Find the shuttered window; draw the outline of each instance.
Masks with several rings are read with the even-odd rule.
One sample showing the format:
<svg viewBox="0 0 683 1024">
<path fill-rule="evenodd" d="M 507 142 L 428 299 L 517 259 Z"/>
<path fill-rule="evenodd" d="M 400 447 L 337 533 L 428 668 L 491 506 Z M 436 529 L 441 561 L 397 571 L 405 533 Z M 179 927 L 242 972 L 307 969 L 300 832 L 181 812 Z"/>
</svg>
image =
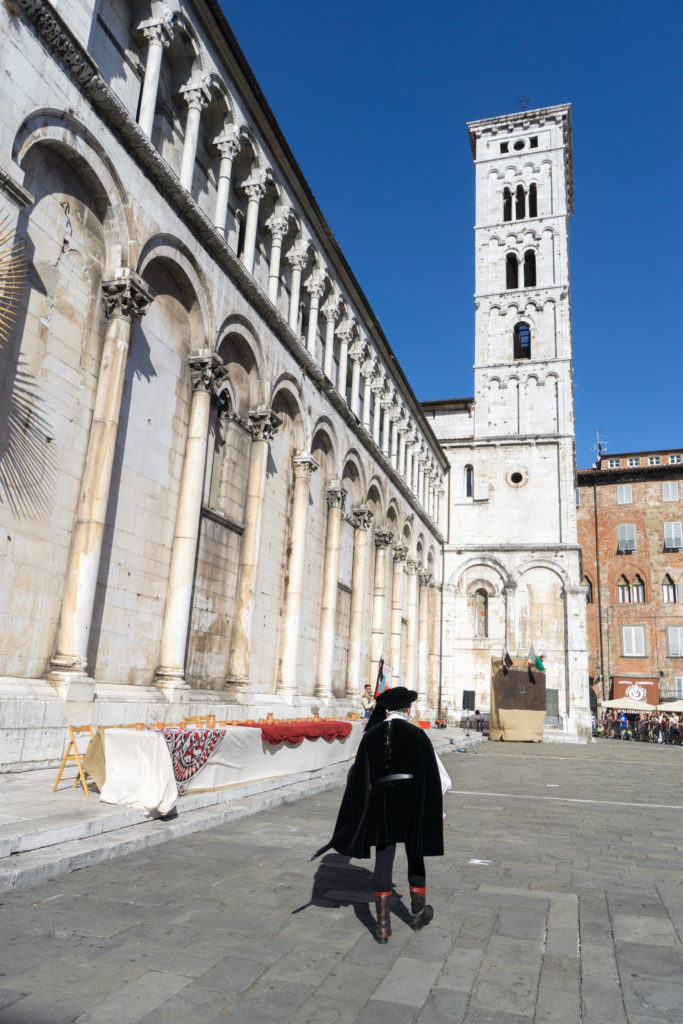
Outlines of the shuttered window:
<svg viewBox="0 0 683 1024">
<path fill-rule="evenodd" d="M 622 650 L 623 656 L 643 657 L 645 654 L 645 628 L 642 626 L 622 626 Z"/>
<path fill-rule="evenodd" d="M 618 527 L 618 551 L 622 553 L 629 552 L 634 552 L 636 549 L 636 529 L 634 524 L 620 524 Z"/>
<path fill-rule="evenodd" d="M 669 626 L 667 629 L 667 652 L 669 657 L 683 657 L 683 626 Z"/>
<path fill-rule="evenodd" d="M 679 493 L 678 481 L 664 481 L 662 484 L 662 500 L 665 502 L 674 501 L 678 501 Z"/>
<path fill-rule="evenodd" d="M 680 521 L 677 522 L 664 522 L 664 546 L 668 549 L 680 549 L 683 545 L 683 533 L 681 523 Z"/>
<path fill-rule="evenodd" d="M 632 495 L 632 484 L 617 485 L 617 501 L 619 505 L 627 504 L 631 504 L 633 500 Z"/>
</svg>

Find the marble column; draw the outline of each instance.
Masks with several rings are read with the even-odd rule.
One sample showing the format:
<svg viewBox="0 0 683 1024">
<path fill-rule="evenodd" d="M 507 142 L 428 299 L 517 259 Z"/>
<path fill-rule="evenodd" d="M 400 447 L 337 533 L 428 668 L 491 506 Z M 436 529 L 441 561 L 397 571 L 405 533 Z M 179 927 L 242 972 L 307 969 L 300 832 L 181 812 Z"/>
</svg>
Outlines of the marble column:
<svg viewBox="0 0 683 1024">
<path fill-rule="evenodd" d="M 428 658 L 427 681 L 427 701 L 433 710 L 437 710 L 438 700 L 440 646 L 439 642 L 440 634 L 440 606 L 441 588 L 433 579 L 428 587 Z"/>
<path fill-rule="evenodd" d="M 395 545 L 392 552 L 393 562 L 392 597 L 390 644 L 390 663 L 392 667 L 392 685 L 403 685 L 401 674 L 403 667 L 401 663 L 401 645 L 403 606 L 403 592 L 404 566 L 407 556 L 407 547 L 400 543 Z"/>
<path fill-rule="evenodd" d="M 262 173 L 244 185 L 243 189 L 248 200 L 243 249 L 241 259 L 247 271 L 251 274 L 253 273 L 258 222 L 259 207 L 266 190 L 265 175 Z"/>
<path fill-rule="evenodd" d="M 238 133 L 234 131 L 216 139 L 214 143 L 218 151 L 220 158 L 216 204 L 214 219 L 214 225 L 225 238 L 233 161 L 240 149 L 240 141 Z"/>
<path fill-rule="evenodd" d="M 349 321 L 343 321 L 336 330 L 336 334 L 339 339 L 340 345 L 338 376 L 336 386 L 339 393 L 346 399 L 346 383 L 348 351 L 353 334 L 353 324 Z"/>
<path fill-rule="evenodd" d="M 424 456 L 420 455 L 418 459 L 417 497 L 418 501 L 424 506 Z"/>
<path fill-rule="evenodd" d="M 353 508 L 352 521 L 355 529 L 354 538 L 349 640 L 347 662 L 346 697 L 357 704 L 363 691 L 365 683 L 370 681 L 362 670 L 361 659 L 364 630 L 364 606 L 365 574 L 368 533 L 373 514 L 368 505 L 361 505 Z"/>
<path fill-rule="evenodd" d="M 508 653 L 513 657 L 521 653 L 527 653 L 519 651 L 519 645 L 522 638 L 518 636 L 517 625 L 518 620 L 517 609 L 517 583 L 510 581 L 503 588 L 505 619 L 505 647 Z"/>
<path fill-rule="evenodd" d="M 288 208 L 271 215 L 266 224 L 271 233 L 271 245 L 268 282 L 268 297 L 273 304 L 277 304 L 279 292 L 281 255 L 283 240 L 287 233 L 289 226 L 291 212 Z"/>
<path fill-rule="evenodd" d="M 387 580 L 387 551 L 393 540 L 393 533 L 386 530 L 376 530 L 374 539 L 376 552 L 375 556 L 372 617 L 371 655 L 371 682 L 377 679 L 380 658 L 387 654 L 384 641 L 384 632 Z"/>
<path fill-rule="evenodd" d="M 384 382 L 375 380 L 372 385 L 372 391 L 374 403 L 373 418 L 373 430 L 372 435 L 375 442 L 379 447 L 381 434 L 381 424 L 382 408 L 381 403 L 384 390 Z"/>
<path fill-rule="evenodd" d="M 417 678 L 418 706 L 426 707 L 428 703 L 428 677 L 429 655 L 429 585 L 431 578 L 431 573 L 422 569 L 418 574 L 419 591 L 418 602 L 418 642 L 417 665 Z"/>
<path fill-rule="evenodd" d="M 381 403 L 383 416 L 382 425 L 382 453 L 388 458 L 390 457 L 391 433 L 391 413 L 393 409 L 393 398 L 384 398 Z"/>
<path fill-rule="evenodd" d="M 249 660 L 256 593 L 265 488 L 266 471 L 270 443 L 282 421 L 268 406 L 260 406 L 249 413 L 249 427 L 252 438 L 244 518 L 245 526 L 240 549 L 236 594 L 235 612 L 230 646 L 228 683 L 235 687 L 236 693 L 242 692 L 249 683 Z"/>
<path fill-rule="evenodd" d="M 392 465 L 396 470 L 398 467 L 398 412 L 394 411 L 390 421 L 390 460 Z"/>
<path fill-rule="evenodd" d="M 404 669 L 404 685 L 411 689 L 415 689 L 417 681 L 417 652 L 418 630 L 418 582 L 417 575 L 421 564 L 419 560 L 409 559 L 406 564 L 407 574 L 407 593 L 406 598 L 407 612 L 406 663 Z"/>
<path fill-rule="evenodd" d="M 321 617 L 318 662 L 316 696 L 326 702 L 332 697 L 332 686 L 339 562 L 342 514 L 345 506 L 346 490 L 340 482 L 333 482 L 327 487 L 326 495 L 328 510 L 327 534 L 324 567 Z"/>
<path fill-rule="evenodd" d="M 200 82 L 195 84 L 191 83 L 180 90 L 188 108 L 180 174 L 180 183 L 187 191 L 191 191 L 195 166 L 199 131 L 202 110 L 209 104 L 211 98 L 210 91 L 204 83 Z"/>
<path fill-rule="evenodd" d="M 363 396 L 362 419 L 363 426 L 369 431 L 371 418 L 371 404 L 372 400 L 371 395 L 371 387 L 375 372 L 374 366 L 370 363 L 366 363 L 361 369 L 363 381 Z"/>
<path fill-rule="evenodd" d="M 159 664 L 155 673 L 154 683 L 170 701 L 176 700 L 179 690 L 186 689 L 185 674 L 186 649 L 188 636 L 204 483 L 209 425 L 211 396 L 214 391 L 228 376 L 218 356 L 209 349 L 202 349 L 192 353 L 188 360 L 193 389 L 189 423 L 180 488 L 161 637 Z"/>
<path fill-rule="evenodd" d="M 334 358 L 334 341 L 336 324 L 340 314 L 338 303 L 328 303 L 323 307 L 322 312 L 326 319 L 324 373 L 328 380 L 332 381 L 333 376 Z"/>
<path fill-rule="evenodd" d="M 408 428 L 406 421 L 402 421 L 397 424 L 397 431 L 399 436 L 398 459 L 397 469 L 399 476 L 403 477 L 405 473 L 406 441 L 406 435 Z"/>
<path fill-rule="evenodd" d="M 291 285 L 288 321 L 290 328 L 296 333 L 298 333 L 299 304 L 302 271 L 308 260 L 308 247 L 301 248 L 298 244 L 290 252 L 286 257 L 291 266 Z"/>
<path fill-rule="evenodd" d="M 355 416 L 359 419 L 360 407 L 360 371 L 365 352 L 365 347 L 362 342 L 358 341 L 350 348 L 349 355 L 352 361 L 352 374 L 350 404 L 350 409 Z"/>
<path fill-rule="evenodd" d="M 406 451 L 405 474 L 405 481 L 410 490 L 412 488 L 413 458 L 413 451 L 414 435 L 409 434 L 406 440 Z"/>
<path fill-rule="evenodd" d="M 106 325 L 92 419 L 62 600 L 60 620 L 54 652 L 49 662 L 47 678 L 54 683 L 63 699 L 91 695 L 92 682 L 87 676 L 87 651 L 98 576 L 110 486 L 132 321 L 146 313 L 152 298 L 144 281 L 132 271 L 121 269 L 115 278 L 102 282 Z"/>
<path fill-rule="evenodd" d="M 314 273 L 309 279 L 305 286 L 310 295 L 309 316 L 306 347 L 309 353 L 315 357 L 316 344 L 318 324 L 319 304 L 324 291 L 325 285 L 324 277 L 318 273 Z"/>
<path fill-rule="evenodd" d="M 310 453 L 304 452 L 293 456 L 294 489 L 290 539 L 290 551 L 288 567 L 288 579 L 284 613 L 283 641 L 278 690 L 279 695 L 287 699 L 298 695 L 298 656 L 301 631 L 301 614 L 303 593 L 310 482 L 312 474 L 320 465 Z"/>
<path fill-rule="evenodd" d="M 148 19 L 140 24 L 139 29 L 148 44 L 147 57 L 141 94 L 138 121 L 140 127 L 147 136 L 151 138 L 163 55 L 163 50 L 169 46 L 173 36 L 172 20 L 170 13 L 161 19 Z"/>
</svg>

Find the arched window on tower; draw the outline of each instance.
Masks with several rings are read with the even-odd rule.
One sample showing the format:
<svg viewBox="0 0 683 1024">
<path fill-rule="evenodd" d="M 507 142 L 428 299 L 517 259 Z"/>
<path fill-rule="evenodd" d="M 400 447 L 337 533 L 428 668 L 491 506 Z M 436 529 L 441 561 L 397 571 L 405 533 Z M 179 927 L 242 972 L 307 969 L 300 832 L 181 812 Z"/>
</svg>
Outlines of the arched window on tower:
<svg viewBox="0 0 683 1024">
<path fill-rule="evenodd" d="M 466 497 L 473 497 L 473 466 L 468 464 L 465 468 L 465 475 L 464 479 L 465 493 Z"/>
<path fill-rule="evenodd" d="M 515 219 L 525 219 L 525 192 L 522 184 L 518 185 L 516 190 L 515 213 Z"/>
<path fill-rule="evenodd" d="M 631 599 L 633 603 L 645 603 L 645 591 L 644 582 L 640 576 L 636 573 L 631 588 Z"/>
<path fill-rule="evenodd" d="M 625 576 L 623 575 L 618 579 L 617 587 L 618 603 L 630 603 L 631 599 L 631 595 L 629 583 Z"/>
<path fill-rule="evenodd" d="M 662 593 L 663 603 L 677 603 L 677 587 L 670 575 L 666 574 L 662 582 Z"/>
<path fill-rule="evenodd" d="M 588 577 L 584 575 L 582 582 L 582 586 L 586 589 L 586 599 L 587 603 L 592 604 L 593 602 L 593 590 L 592 583 Z"/>
<path fill-rule="evenodd" d="M 529 188 L 529 198 L 528 207 L 529 217 L 537 217 L 537 185 L 533 182 Z"/>
<path fill-rule="evenodd" d="M 524 255 L 524 287 L 536 287 L 536 259 L 535 252 L 529 249 Z"/>
<path fill-rule="evenodd" d="M 488 596 L 485 590 L 480 589 L 475 592 L 474 599 L 475 621 L 475 636 L 483 638 L 488 638 Z"/>
<path fill-rule="evenodd" d="M 513 332 L 513 357 L 515 360 L 522 359 L 531 359 L 531 338 L 529 325 L 521 322 L 515 325 Z"/>
<path fill-rule="evenodd" d="M 506 257 L 506 289 L 515 289 L 519 287 L 518 280 L 518 260 L 516 254 L 512 253 L 508 253 Z"/>
<path fill-rule="evenodd" d="M 508 223 L 512 218 L 512 197 L 510 189 L 506 186 L 503 191 L 503 220 Z"/>
</svg>

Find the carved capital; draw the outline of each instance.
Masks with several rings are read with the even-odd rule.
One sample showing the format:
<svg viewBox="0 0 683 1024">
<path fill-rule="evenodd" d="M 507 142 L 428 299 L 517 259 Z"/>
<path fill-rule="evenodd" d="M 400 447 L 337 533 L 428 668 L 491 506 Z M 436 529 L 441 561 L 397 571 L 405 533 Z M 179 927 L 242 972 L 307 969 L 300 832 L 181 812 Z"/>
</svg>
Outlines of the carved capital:
<svg viewBox="0 0 683 1024">
<path fill-rule="evenodd" d="M 297 242 L 287 254 L 286 257 L 293 269 L 298 269 L 302 271 L 308 262 L 309 256 L 309 247 L 310 243 L 306 242 Z"/>
<path fill-rule="evenodd" d="M 201 110 L 208 106 L 211 100 L 211 95 L 210 90 L 205 81 L 194 81 L 180 88 L 180 93 L 190 109 Z"/>
<path fill-rule="evenodd" d="M 314 271 L 307 280 L 304 286 L 309 293 L 312 299 L 320 300 L 323 294 L 325 287 L 325 278 L 323 272 L 319 271 Z"/>
<path fill-rule="evenodd" d="M 366 532 L 369 528 L 374 514 L 368 505 L 363 504 L 352 508 L 352 524 L 355 529 L 360 529 Z"/>
<path fill-rule="evenodd" d="M 201 349 L 191 353 L 188 359 L 188 363 L 194 392 L 202 391 L 211 394 L 216 392 L 227 379 L 228 371 L 216 353 L 208 349 Z"/>
<path fill-rule="evenodd" d="M 294 476 L 298 479 L 303 478 L 310 479 L 312 475 L 319 467 L 318 461 L 314 458 L 310 452 L 301 452 L 293 456 L 292 460 Z"/>
<path fill-rule="evenodd" d="M 413 559 L 408 559 L 406 564 L 407 572 L 412 575 L 417 575 L 423 563 L 419 560 Z"/>
<path fill-rule="evenodd" d="M 326 498 L 328 509 L 338 509 L 342 511 L 344 510 L 347 492 L 341 483 L 333 482 L 326 488 Z"/>
<path fill-rule="evenodd" d="M 355 321 L 351 320 L 345 320 L 340 323 L 335 332 L 341 343 L 350 344 L 353 339 L 353 335 L 355 327 Z"/>
<path fill-rule="evenodd" d="M 418 578 L 420 585 L 425 587 L 428 586 L 432 578 L 432 573 L 426 570 L 422 570 L 418 572 Z"/>
<path fill-rule="evenodd" d="M 123 270 L 120 276 L 102 282 L 102 299 L 104 307 L 105 317 L 108 319 L 114 316 L 122 317 L 132 320 L 144 316 L 148 309 L 153 297 L 149 288 L 142 278 L 133 271 Z"/>
<path fill-rule="evenodd" d="M 392 531 L 379 529 L 375 531 L 374 541 L 377 548 L 387 548 L 392 544 L 394 537 Z"/>
<path fill-rule="evenodd" d="M 351 346 L 349 350 L 349 356 L 352 361 L 357 362 L 361 362 L 365 359 L 366 353 L 366 345 L 364 341 L 358 338 Z"/>
<path fill-rule="evenodd" d="M 272 409 L 267 406 L 259 406 L 249 411 L 249 430 L 254 441 L 263 441 L 270 443 L 278 429 L 282 425 L 282 421 Z"/>
<path fill-rule="evenodd" d="M 336 323 L 340 315 L 340 302 L 338 297 L 335 297 L 334 299 L 328 302 L 322 307 L 321 312 L 328 323 L 331 321 Z"/>
<path fill-rule="evenodd" d="M 289 226 L 291 211 L 287 208 L 273 213 L 266 221 L 266 226 L 270 231 L 273 240 L 282 241 L 287 233 Z"/>
<path fill-rule="evenodd" d="M 241 148 L 241 140 L 237 131 L 232 132 L 218 137 L 214 140 L 214 144 L 222 158 L 227 158 L 231 160 L 238 154 Z"/>
<path fill-rule="evenodd" d="M 153 44 L 159 45 L 166 49 L 169 46 L 173 38 L 173 32 L 172 17 L 170 11 L 166 11 L 160 19 L 146 19 L 139 24 L 138 30 L 143 36 L 148 45 Z"/>
<path fill-rule="evenodd" d="M 408 549 L 406 545 L 402 543 L 395 543 L 392 552 L 392 556 L 394 563 L 405 562 L 408 554 Z"/>
<path fill-rule="evenodd" d="M 246 196 L 248 200 L 260 202 L 266 191 L 266 176 L 264 172 L 261 173 L 250 179 L 242 186 L 242 190 Z"/>
</svg>

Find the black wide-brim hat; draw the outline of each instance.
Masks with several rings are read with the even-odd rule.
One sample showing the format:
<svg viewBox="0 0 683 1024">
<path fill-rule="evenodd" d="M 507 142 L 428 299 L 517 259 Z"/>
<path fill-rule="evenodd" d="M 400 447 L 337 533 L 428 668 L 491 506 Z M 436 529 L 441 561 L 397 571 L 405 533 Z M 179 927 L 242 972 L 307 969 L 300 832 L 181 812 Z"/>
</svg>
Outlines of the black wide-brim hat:
<svg viewBox="0 0 683 1024">
<path fill-rule="evenodd" d="M 400 686 L 386 690 L 377 697 L 376 704 L 388 711 L 404 709 L 417 700 L 418 692 Z"/>
</svg>

